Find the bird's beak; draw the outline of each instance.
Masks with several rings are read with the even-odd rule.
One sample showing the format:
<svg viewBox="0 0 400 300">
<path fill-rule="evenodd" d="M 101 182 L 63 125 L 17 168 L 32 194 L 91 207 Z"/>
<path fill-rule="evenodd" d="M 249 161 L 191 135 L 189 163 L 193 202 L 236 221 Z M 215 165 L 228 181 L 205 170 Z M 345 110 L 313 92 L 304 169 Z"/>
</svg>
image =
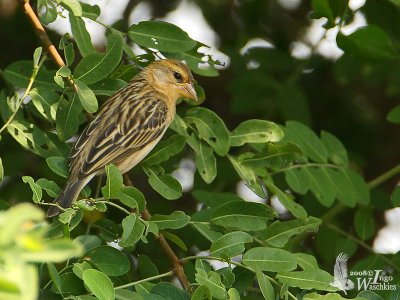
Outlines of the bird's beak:
<svg viewBox="0 0 400 300">
<path fill-rule="evenodd" d="M 193 84 L 189 83 L 184 83 L 180 85 L 179 90 L 181 95 L 185 98 L 187 98 L 196 102 L 198 101 L 197 95 L 195 90 Z"/>
</svg>

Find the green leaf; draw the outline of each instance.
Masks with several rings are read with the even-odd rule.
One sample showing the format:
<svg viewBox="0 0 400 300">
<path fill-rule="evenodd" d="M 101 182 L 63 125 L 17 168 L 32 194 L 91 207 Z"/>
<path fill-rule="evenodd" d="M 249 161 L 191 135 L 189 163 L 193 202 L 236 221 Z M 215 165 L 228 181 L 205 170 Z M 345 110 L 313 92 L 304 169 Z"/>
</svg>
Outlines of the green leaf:
<svg viewBox="0 0 400 300">
<path fill-rule="evenodd" d="M 83 263 L 74 263 L 72 269 L 73 273 L 78 277 L 83 280 L 82 275 L 84 271 L 89 269 L 93 269 L 93 266 L 89 263 L 85 261 L 81 262 Z"/>
<path fill-rule="evenodd" d="M 21 60 L 10 64 L 2 73 L 4 79 L 8 82 L 13 86 L 22 88 L 26 88 L 28 86 L 32 73 L 32 61 L 26 60 Z M 47 71 L 43 65 L 39 70 L 34 82 L 33 86 L 38 88 L 51 89 L 57 89 L 58 86 L 54 83 L 53 77 L 54 75 L 54 71 Z"/>
<path fill-rule="evenodd" d="M 250 243 L 254 240 L 248 233 L 239 231 L 231 232 L 222 236 L 212 243 L 210 250 L 213 256 L 224 258 L 229 258 L 240 254 L 245 251 L 245 243 Z"/>
<path fill-rule="evenodd" d="M 101 188 L 102 194 L 106 199 L 113 199 L 118 198 L 123 187 L 123 178 L 121 173 L 119 169 L 114 164 L 110 164 L 110 165 L 105 166 L 105 173 L 107 177 L 106 184 L 105 186 Z"/>
<path fill-rule="evenodd" d="M 41 178 L 36 181 L 36 184 L 40 186 L 43 190 L 45 190 L 50 197 L 56 198 L 61 190 L 61 189 L 55 182 L 44 178 Z"/>
<path fill-rule="evenodd" d="M 215 151 L 219 156 L 224 156 L 228 153 L 230 145 L 229 142 L 229 133 L 224 123 L 221 118 L 212 111 L 208 109 L 201 107 L 193 107 L 186 112 L 185 121 L 196 126 L 199 136 L 202 139 L 210 145 Z"/>
<path fill-rule="evenodd" d="M 302 194 L 305 194 L 309 189 L 309 185 L 310 185 L 308 176 L 303 175 L 302 168 L 295 168 L 293 169 L 289 169 L 285 171 L 285 177 L 286 181 L 291 189 L 295 192 Z"/>
<path fill-rule="evenodd" d="M 116 249 L 112 247 L 108 246 L 100 246 L 95 248 L 85 255 L 85 258 L 92 264 L 96 266 L 100 271 L 109 276 L 120 276 L 127 273 L 130 269 L 130 263 L 127 257 L 123 253 Z"/>
<path fill-rule="evenodd" d="M 38 1 L 38 7 L 41 9 L 38 9 L 40 19 L 46 25 L 55 21 L 57 17 L 58 14 L 56 4 L 51 1 L 43 0 L 45 1 Z"/>
<path fill-rule="evenodd" d="M 121 239 L 119 243 L 120 247 L 128 247 L 134 245 L 142 236 L 144 232 L 145 228 L 144 224 L 139 220 L 135 214 L 130 214 L 129 216 L 125 217 L 122 221 L 122 225 L 123 231 Z"/>
<path fill-rule="evenodd" d="M 229 155 L 228 158 L 234 168 L 240 177 L 242 179 L 246 182 L 246 186 L 254 193 L 261 198 L 266 198 L 267 196 L 266 192 L 263 185 L 261 181 L 256 175 L 255 171 L 251 168 L 240 162 L 239 159 Z"/>
<path fill-rule="evenodd" d="M 58 105 L 57 109 L 56 126 L 57 134 L 60 140 L 64 141 L 72 137 L 78 131 L 79 121 L 79 116 L 82 111 L 82 107 L 80 103 L 79 98 L 77 94 L 73 94 L 73 95 L 69 101 L 62 97 Z"/>
<path fill-rule="evenodd" d="M 115 293 L 112 282 L 108 276 L 101 272 L 93 269 L 89 269 L 84 271 L 82 275 L 84 283 L 95 296 L 100 300 L 115 300 Z"/>
<path fill-rule="evenodd" d="M 85 254 L 94 249 L 100 246 L 102 241 L 97 235 L 92 235 L 86 234 L 88 235 L 81 235 L 75 238 L 74 240 L 78 241 L 82 246 L 84 248 L 84 252 Z"/>
<path fill-rule="evenodd" d="M 304 271 L 282 272 L 278 273 L 276 277 L 281 283 L 286 283 L 290 286 L 308 290 L 313 289 L 327 291 L 336 291 L 337 289 L 330 284 L 333 282 L 333 276 L 327 272 L 322 270 L 306 270 Z"/>
<path fill-rule="evenodd" d="M 67 179 L 69 175 L 68 166 L 67 160 L 63 157 L 54 156 L 46 158 L 46 162 L 50 169 L 56 174 Z"/>
<path fill-rule="evenodd" d="M 319 269 L 317 261 L 315 257 L 314 256 L 299 252 L 300 253 L 295 253 L 296 258 L 299 266 L 304 270 L 314 270 Z"/>
<path fill-rule="evenodd" d="M 232 201 L 219 206 L 218 206 L 212 214 L 211 222 L 216 225 L 217 225 L 229 228 L 233 228 L 245 231 L 256 231 L 265 229 L 267 226 L 267 221 L 278 216 L 275 211 L 267 205 L 259 203 L 240 201 Z"/>
<path fill-rule="evenodd" d="M 97 20 L 97 19 L 100 15 L 101 11 L 99 6 L 97 5 L 90 5 L 86 3 L 82 3 L 81 1 L 82 13 L 82 17 L 88 18 L 93 20 Z"/>
<path fill-rule="evenodd" d="M 285 221 L 276 221 L 269 226 L 268 228 L 259 238 L 266 242 L 268 244 L 274 247 L 282 247 L 288 242 L 290 238 L 296 235 L 306 232 L 317 232 L 318 228 L 321 223 L 321 220 L 311 216 L 306 219 L 300 219 Z"/>
<path fill-rule="evenodd" d="M 161 215 L 157 214 L 152 216 L 151 220 L 149 222 L 156 224 L 159 230 L 170 229 L 178 229 L 184 227 L 189 223 L 190 217 L 183 212 L 181 211 L 174 211 L 172 214 L 168 215 Z"/>
<path fill-rule="evenodd" d="M 199 285 L 201 286 L 198 286 L 192 295 L 191 300 L 211 300 L 212 298 L 210 290 L 207 286 L 203 285 Z"/>
<path fill-rule="evenodd" d="M 52 91 L 47 89 L 37 88 L 33 88 L 29 93 L 32 99 L 32 103 L 40 114 L 49 121 L 52 122 L 56 119 L 57 103 L 60 97 L 56 93 Z"/>
<path fill-rule="evenodd" d="M 314 293 L 304 295 L 302 299 L 305 300 L 345 300 L 349 298 L 344 298 L 340 295 L 336 293 L 328 293 L 324 295 L 320 295 L 314 292 Z M 353 298 L 353 300 L 366 300 L 366 298 L 362 298 L 356 297 L 358 298 Z"/>
<path fill-rule="evenodd" d="M 239 293 L 237 289 L 233 288 L 230 288 L 228 291 L 229 299 L 232 300 L 240 300 L 241 298 Z"/>
<path fill-rule="evenodd" d="M 39 67 L 39 65 L 38 67 L 39 62 L 42 52 L 42 47 L 39 47 L 35 49 L 33 56 L 33 66 L 36 70 Z"/>
<path fill-rule="evenodd" d="M 375 235 L 375 225 L 373 213 L 370 208 L 366 207 L 360 207 L 356 212 L 354 220 L 354 226 L 357 234 L 362 240 L 366 240 L 370 238 Z"/>
<path fill-rule="evenodd" d="M 179 288 L 173 284 L 168 282 L 160 282 L 151 288 L 151 294 L 154 295 L 158 295 L 162 297 L 164 298 L 162 299 L 181 300 L 190 300 L 190 296 L 187 293 L 187 292 Z"/>
<path fill-rule="evenodd" d="M 267 276 L 259 270 L 256 270 L 256 277 L 263 296 L 264 296 L 264 299 L 271 299 L 271 300 L 275 299 L 275 295 L 274 290 Z"/>
<path fill-rule="evenodd" d="M 302 152 L 298 146 L 291 143 L 286 143 L 284 144 L 269 144 L 263 152 L 258 154 L 246 153 L 242 154 L 239 158 L 240 163 L 244 166 L 256 169 L 265 167 L 270 168 L 274 170 L 279 170 L 285 167 L 291 165 Z"/>
<path fill-rule="evenodd" d="M 154 48 L 161 51 L 172 52 L 183 52 L 192 48 L 196 45 L 196 41 L 192 40 L 188 35 L 188 34 L 178 27 L 170 23 L 159 21 L 143 21 L 133 25 L 129 29 L 128 34 L 129 38 L 138 45 L 148 48 Z"/>
<path fill-rule="evenodd" d="M 298 168 L 285 171 L 286 180 L 292 190 L 303 195 L 309 190 L 311 190 L 322 204 L 329 206 L 333 203 L 334 198 L 337 197 L 339 201 L 348 206 L 353 206 L 357 203 L 363 203 L 365 204 L 369 202 L 369 192 L 368 187 L 362 178 L 358 174 L 351 170 L 334 168 L 329 165 L 322 165 L 316 166 L 304 164 L 305 165 L 298 165 Z"/>
<path fill-rule="evenodd" d="M 164 170 L 159 166 L 155 166 L 151 167 L 143 167 L 144 170 L 148 177 L 149 183 L 153 189 L 166 199 L 171 200 L 179 199 L 182 195 L 182 188 L 179 182 L 175 178 L 168 174 L 165 174 Z"/>
<path fill-rule="evenodd" d="M 314 10 L 312 16 L 313 19 L 319 19 L 323 17 L 327 19 L 327 23 L 324 27 L 328 29 L 334 27 L 336 24 L 336 17 L 344 17 L 342 15 L 344 11 L 348 4 L 347 1 L 325 0 L 312 0 L 312 6 Z"/>
<path fill-rule="evenodd" d="M 105 53 L 93 53 L 83 58 L 76 67 L 74 73 L 74 78 L 87 84 L 95 83 L 105 78 L 114 71 L 120 62 L 122 55 L 122 36 L 119 34 L 111 34 L 107 40 L 107 45 Z"/>
<path fill-rule="evenodd" d="M 212 229 L 214 228 L 208 224 L 206 224 L 202 222 L 191 221 L 190 225 L 196 230 L 203 236 L 211 242 L 213 242 L 222 236 L 222 235 L 223 234 Z"/>
<path fill-rule="evenodd" d="M 177 114 L 176 114 L 169 128 L 171 129 L 180 135 L 184 136 L 185 137 L 189 137 L 188 130 L 188 126 L 182 118 Z"/>
<path fill-rule="evenodd" d="M 65 46 L 64 51 L 65 63 L 67 67 L 71 66 L 73 63 L 75 59 L 75 52 L 74 47 L 72 43 L 70 43 Z"/>
<path fill-rule="evenodd" d="M 196 273 L 195 277 L 197 282 L 201 285 L 207 286 L 210 291 L 213 298 L 218 299 L 227 299 L 226 296 L 226 290 L 224 286 L 221 281 L 220 275 L 217 273 L 213 271 L 208 272 L 208 273 L 202 269 L 198 268 L 196 268 Z"/>
<path fill-rule="evenodd" d="M 181 152 L 185 145 L 185 138 L 180 135 L 174 135 L 165 140 L 159 142 L 151 152 L 147 156 L 143 161 L 143 164 L 148 166 L 157 165 L 167 160 L 171 157 Z"/>
<path fill-rule="evenodd" d="M 91 89 L 83 82 L 79 80 L 74 80 L 76 87 L 78 96 L 81 103 L 84 108 L 87 112 L 92 113 L 96 112 L 98 108 L 98 103 L 95 95 Z"/>
<path fill-rule="evenodd" d="M 255 120 L 248 120 L 241 123 L 238 127 L 234 129 L 230 135 L 230 146 L 241 146 L 246 143 L 259 143 L 276 142 L 280 141 L 283 137 L 283 131 L 279 126 L 274 123 L 267 121 L 253 119 Z"/>
<path fill-rule="evenodd" d="M 39 203 L 41 201 L 42 197 L 42 190 L 40 186 L 36 183 L 35 182 L 33 178 L 29 176 L 23 176 L 22 179 L 24 183 L 28 183 L 33 193 L 33 197 L 32 199 L 35 203 Z"/>
<path fill-rule="evenodd" d="M 265 182 L 268 188 L 271 192 L 277 196 L 281 204 L 292 214 L 297 218 L 300 219 L 306 219 L 307 217 L 307 213 L 305 209 L 299 204 L 294 201 L 292 196 L 282 191 L 276 186 L 273 183 L 269 182 Z"/>
<path fill-rule="evenodd" d="M 146 201 L 144 196 L 142 192 L 139 190 L 131 186 L 124 186 L 118 196 L 118 199 L 125 205 L 131 208 L 137 208 L 139 212 L 141 212 L 145 209 L 146 205 Z"/>
<path fill-rule="evenodd" d="M 82 8 L 79 1 L 77 0 L 61 0 L 61 2 L 65 4 L 72 12 L 74 16 L 78 17 L 82 16 Z"/>
<path fill-rule="evenodd" d="M 197 138 L 193 134 L 188 140 L 189 145 L 193 148 L 194 152 L 196 166 L 198 171 L 202 178 L 206 183 L 210 183 L 214 180 L 217 175 L 216 159 L 213 153 L 213 149 L 205 143 Z"/>
<path fill-rule="evenodd" d="M 57 141 L 51 139 L 51 133 L 45 133 L 35 125 L 22 120 L 18 121 L 14 119 L 7 127 L 7 129 L 11 136 L 22 146 L 26 149 L 42 157 L 48 157 L 48 156 L 60 154 L 60 150 L 58 147 Z"/>
<path fill-rule="evenodd" d="M 373 291 L 365 290 L 366 291 L 362 291 L 357 295 L 357 299 L 359 296 L 361 299 L 374 300 L 385 300 Z"/>
<path fill-rule="evenodd" d="M 398 105 L 391 110 L 387 116 L 387 120 L 391 122 L 399 124 L 400 122 L 400 105 Z"/>
<path fill-rule="evenodd" d="M 302 150 L 305 155 L 313 161 L 323 163 L 327 162 L 328 156 L 328 152 L 325 146 L 315 133 L 311 129 L 304 125 L 298 122 L 294 121 L 286 121 L 285 135 L 285 139 L 298 145 Z"/>
<path fill-rule="evenodd" d="M 333 162 L 334 164 L 346 166 L 348 165 L 349 161 L 346 148 L 343 145 L 340 140 L 330 133 L 325 131 L 321 131 L 321 139 L 328 151 L 329 155 L 329 160 Z"/>
<path fill-rule="evenodd" d="M 329 173 L 327 169 L 328 168 L 309 167 L 303 169 L 303 174 L 309 178 L 310 189 L 322 204 L 327 207 L 331 207 L 334 202 L 336 195 L 335 183 Z"/>
<path fill-rule="evenodd" d="M 76 17 L 71 14 L 70 14 L 69 18 L 71 26 L 71 30 L 79 50 L 83 57 L 89 56 L 88 55 L 96 52 L 96 50 L 92 44 L 90 35 L 87 30 L 85 26 L 85 23 L 81 17 Z"/>
<path fill-rule="evenodd" d="M 58 272 L 53 263 L 47 263 L 47 267 L 50 277 L 53 282 L 54 285 L 58 291 L 61 291 L 61 280 Z"/>
<path fill-rule="evenodd" d="M 255 270 L 275 272 L 289 271 L 294 270 L 297 266 L 297 260 L 293 254 L 285 250 L 272 248 L 262 247 L 255 247 L 246 252 L 243 256 L 243 263 L 248 266 Z"/>
<path fill-rule="evenodd" d="M 169 232 L 164 231 L 163 234 L 164 237 L 168 240 L 172 242 L 176 245 L 181 249 L 186 252 L 187 252 L 187 247 L 180 237 L 176 235 Z"/>
<path fill-rule="evenodd" d="M 116 289 L 115 292 L 116 300 L 133 300 L 131 299 L 140 300 L 145 300 L 145 298 L 140 294 L 127 289 Z"/>
<path fill-rule="evenodd" d="M 388 59 L 397 56 L 397 52 L 394 47 L 390 38 L 385 31 L 384 32 L 381 28 L 374 25 L 369 25 L 359 29 L 353 33 L 347 36 L 340 33 L 337 36 L 336 40 L 339 47 L 345 52 L 356 57 L 363 59 L 373 59 L 371 60 L 380 59 Z"/>
</svg>

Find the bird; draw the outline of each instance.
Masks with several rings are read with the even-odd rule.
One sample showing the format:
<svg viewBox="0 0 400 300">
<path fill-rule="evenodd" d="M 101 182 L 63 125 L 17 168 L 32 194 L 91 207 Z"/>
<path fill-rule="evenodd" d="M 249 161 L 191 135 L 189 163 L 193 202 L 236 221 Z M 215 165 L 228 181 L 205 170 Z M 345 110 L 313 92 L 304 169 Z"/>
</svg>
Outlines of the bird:
<svg viewBox="0 0 400 300">
<path fill-rule="evenodd" d="M 354 284 L 348 277 L 348 273 L 347 266 L 348 256 L 344 253 L 340 253 L 337 257 L 335 262 L 334 271 L 334 282 L 331 283 L 331 285 L 338 288 L 344 292 L 346 296 L 347 294 L 346 290 L 350 290 L 354 288 Z"/>
<path fill-rule="evenodd" d="M 143 160 L 160 140 L 173 120 L 176 113 L 176 105 L 178 100 L 182 98 L 198 101 L 195 89 L 193 76 L 187 65 L 177 60 L 169 59 L 161 59 L 151 63 L 133 78 L 126 87 L 122 88 L 113 95 L 103 104 L 94 118 L 85 128 L 71 149 L 69 168 L 69 176 L 64 187 L 54 201 L 64 208 L 71 207 L 72 203 L 76 200 L 84 186 L 95 176 L 103 173 L 106 165 L 115 164 L 122 174 L 127 172 Z M 56 216 L 62 211 L 54 205 L 47 210 L 47 218 Z"/>
</svg>

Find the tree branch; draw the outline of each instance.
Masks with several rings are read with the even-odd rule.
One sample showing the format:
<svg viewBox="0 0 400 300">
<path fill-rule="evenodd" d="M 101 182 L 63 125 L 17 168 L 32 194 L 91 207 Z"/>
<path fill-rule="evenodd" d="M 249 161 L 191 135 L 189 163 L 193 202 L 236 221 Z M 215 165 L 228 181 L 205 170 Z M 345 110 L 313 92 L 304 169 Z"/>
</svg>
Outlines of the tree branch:
<svg viewBox="0 0 400 300">
<path fill-rule="evenodd" d="M 161 247 L 165 253 L 168 257 L 173 267 L 174 274 L 178 277 L 179 281 L 184 289 L 188 290 L 190 286 L 190 284 L 184 272 L 181 260 L 178 258 L 174 252 L 165 238 L 162 234 L 157 234 L 156 238 L 159 242 Z M 142 213 L 143 219 L 147 221 L 151 219 L 151 215 L 147 209 Z"/>
<path fill-rule="evenodd" d="M 62 58 L 48 36 L 40 21 L 31 6 L 29 0 L 19 0 L 20 4 L 32 25 L 38 37 L 40 38 L 44 48 L 58 66 L 61 67 L 66 66 Z"/>
<path fill-rule="evenodd" d="M 189 290 L 190 284 L 183 269 L 181 260 L 178 258 L 174 252 L 165 238 L 162 234 L 157 234 L 159 235 L 154 235 L 159 242 L 162 249 L 167 256 L 171 263 L 173 267 L 173 272 L 178 278 L 182 286 L 185 290 Z M 147 221 L 151 220 L 151 215 L 147 209 L 145 209 L 142 214 L 143 219 Z M 127 185 L 134 186 L 130 178 L 126 173 L 123 177 L 124 179 L 124 184 Z"/>
</svg>

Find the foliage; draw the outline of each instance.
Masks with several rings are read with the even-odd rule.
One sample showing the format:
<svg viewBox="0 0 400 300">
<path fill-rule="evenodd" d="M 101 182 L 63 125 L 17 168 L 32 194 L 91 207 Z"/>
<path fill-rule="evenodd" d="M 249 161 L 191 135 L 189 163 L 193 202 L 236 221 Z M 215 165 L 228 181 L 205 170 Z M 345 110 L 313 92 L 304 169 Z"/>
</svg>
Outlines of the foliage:
<svg viewBox="0 0 400 300">
<path fill-rule="evenodd" d="M 104 52 L 99 52 L 91 41 L 84 20 L 99 22 L 100 8 L 74 0 L 41 0 L 37 2 L 42 23 L 51 24 L 60 13 L 70 21 L 73 40 L 66 33 L 57 44 L 66 65 L 55 68 L 51 56 L 38 46 L 29 60 L 14 60 L 1 72 L 5 83 L 0 93 L 0 109 L 2 121 L 0 147 L 1 208 L 9 210 L 0 213 L 1 239 L 0 299 L 36 299 L 38 294 L 43 299 L 346 299 L 395 299 L 400 296 L 398 256 L 375 255 L 369 245 L 378 230 L 374 216 L 383 210 L 399 204 L 399 188 L 393 194 L 392 205 L 384 191 L 375 188 L 400 171 L 398 166 L 368 184 L 362 173 L 362 161 L 333 134 L 325 130 L 315 131 L 311 129 L 313 114 L 308 98 L 312 98 L 306 71 L 311 68 L 318 75 L 327 64 L 332 64 L 339 81 L 350 86 L 358 80 L 375 80 L 387 67 L 388 92 L 398 97 L 398 33 L 390 30 L 385 21 L 372 13 L 373 5 L 383 11 L 389 7 L 400 17 L 400 9 L 396 2 L 383 0 L 362 7 L 369 24 L 349 35 L 338 33 L 337 43 L 345 54 L 335 63 L 329 63 L 317 55 L 301 60 L 291 56 L 287 47 L 280 44 L 277 31 L 270 34 L 276 44 L 274 48 L 250 48 L 241 57 L 237 48 L 225 47 L 231 57 L 234 76 L 231 82 L 232 100 L 230 104 L 235 117 L 228 120 L 208 107 L 181 105 L 174 122 L 163 139 L 140 165 L 130 172 L 134 188 L 113 164 L 105 167 L 105 176 L 83 190 L 80 200 L 47 225 L 40 210 L 28 204 L 11 204 L 29 199 L 46 209 L 58 194 L 68 175 L 67 158 L 73 139 L 107 98 L 123 86 L 145 66 L 160 56 L 185 60 L 201 83 L 202 77 L 218 80 L 220 62 L 211 55 L 197 50 L 204 45 L 173 24 L 159 21 L 144 21 L 121 29 L 120 23 L 108 26 Z M 343 292 L 331 285 L 335 258 L 341 251 L 361 258 L 353 269 L 362 270 L 392 269 L 394 291 L 347 291 L 350 296 L 342 297 Z M 326 17 L 325 28 L 342 28 L 355 16 L 347 1 L 311 1 L 311 7 L 303 8 L 314 18 Z M 239 11 L 235 12 L 243 25 L 243 36 L 252 37 L 259 32 L 255 24 L 262 15 L 267 2 L 273 7 L 276 1 L 238 1 Z M 166 238 L 180 259 L 191 288 L 184 290 L 169 282 L 174 273 L 182 281 L 182 274 L 172 269 L 166 260 L 172 255 L 161 251 L 159 241 L 165 246 Z M 183 157 L 195 160 L 196 170 L 192 192 L 186 192 L 173 174 Z M 235 185 L 240 179 L 259 199 L 258 203 L 246 201 L 233 193 Z M 219 4 L 204 1 L 199 4 L 216 29 L 222 26 L 210 15 Z M 399 106 L 391 105 L 387 120 L 400 123 Z M 329 92 L 311 84 L 323 99 L 331 100 Z M 137 56 L 131 49 L 133 44 L 146 53 Z M 259 63 L 257 68 L 245 68 L 251 61 Z M 284 207 L 279 210 L 274 205 L 274 198 Z M 221 268 L 214 268 L 215 262 L 227 263 Z M 204 99 L 203 88 L 198 84 L 196 88 Z M 199 250 L 209 251 L 204 255 L 197 255 Z M 157 212 L 150 217 L 147 210 Z M 265 119 L 276 119 L 280 124 Z M 330 116 L 338 114 L 332 110 Z"/>
</svg>

